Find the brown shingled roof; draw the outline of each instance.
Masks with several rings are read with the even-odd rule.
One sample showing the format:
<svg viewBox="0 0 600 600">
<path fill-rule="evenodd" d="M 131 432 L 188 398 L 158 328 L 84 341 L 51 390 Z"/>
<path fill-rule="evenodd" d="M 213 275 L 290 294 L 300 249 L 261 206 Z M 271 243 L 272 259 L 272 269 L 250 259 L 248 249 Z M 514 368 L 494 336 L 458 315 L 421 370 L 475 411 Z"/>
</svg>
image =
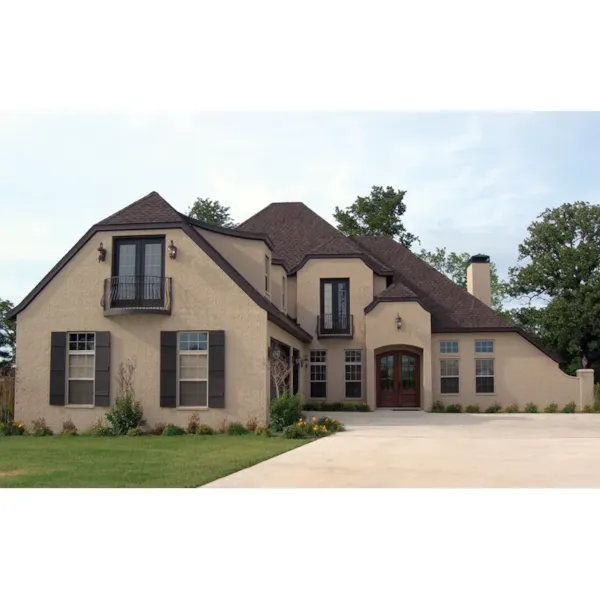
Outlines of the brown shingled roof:
<svg viewBox="0 0 600 600">
<path fill-rule="evenodd" d="M 102 220 L 96 225 L 123 225 L 134 224 L 136 225 L 150 223 L 178 223 L 182 222 L 182 215 L 178 212 L 160 196 L 157 192 L 154 191 L 149 194 Z"/>
</svg>

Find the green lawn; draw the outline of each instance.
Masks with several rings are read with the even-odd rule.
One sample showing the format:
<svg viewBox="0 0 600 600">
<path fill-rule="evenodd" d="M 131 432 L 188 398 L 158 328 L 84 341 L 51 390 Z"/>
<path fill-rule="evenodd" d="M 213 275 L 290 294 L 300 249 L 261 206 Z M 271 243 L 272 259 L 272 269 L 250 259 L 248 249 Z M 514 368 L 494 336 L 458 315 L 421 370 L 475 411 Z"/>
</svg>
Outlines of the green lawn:
<svg viewBox="0 0 600 600">
<path fill-rule="evenodd" d="M 291 440 L 280 438 L 264 438 L 250 434 L 245 436 L 174 436 L 101 438 L 93 437 L 34 437 L 26 436 L 0 437 L 0 487 L 197 487 L 303 445 L 307 440 Z"/>
</svg>

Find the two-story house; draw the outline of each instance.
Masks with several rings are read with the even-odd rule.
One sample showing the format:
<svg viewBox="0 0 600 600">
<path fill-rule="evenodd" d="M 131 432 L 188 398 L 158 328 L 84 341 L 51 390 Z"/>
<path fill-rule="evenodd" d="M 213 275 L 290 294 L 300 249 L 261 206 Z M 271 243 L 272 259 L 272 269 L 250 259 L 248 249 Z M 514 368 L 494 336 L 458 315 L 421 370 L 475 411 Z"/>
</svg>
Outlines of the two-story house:
<svg viewBox="0 0 600 600">
<path fill-rule="evenodd" d="M 592 403 L 593 372 L 584 369 L 571 378 L 527 335 L 490 309 L 490 264 L 487 255 L 474 255 L 468 270 L 468 290 L 459 287 L 390 237 L 346 237 L 302 203 L 273 203 L 233 230 L 200 223 L 180 213 L 154 192 L 94 225 L 9 315 L 17 320 L 16 418 L 27 421 L 42 416 L 54 430 L 69 416 L 80 429 L 89 426 L 115 401 L 119 366 L 131 358 L 136 364 L 134 388 L 149 423 L 168 422 L 185 425 L 192 411 L 201 412 L 203 421 L 211 425 L 254 418 L 265 423 L 273 387 L 270 374 L 273 360 L 289 360 L 289 385 L 306 400 L 365 401 L 373 409 L 428 409 L 437 398 L 449 403 L 489 405 L 534 402 L 541 404 Z"/>
</svg>

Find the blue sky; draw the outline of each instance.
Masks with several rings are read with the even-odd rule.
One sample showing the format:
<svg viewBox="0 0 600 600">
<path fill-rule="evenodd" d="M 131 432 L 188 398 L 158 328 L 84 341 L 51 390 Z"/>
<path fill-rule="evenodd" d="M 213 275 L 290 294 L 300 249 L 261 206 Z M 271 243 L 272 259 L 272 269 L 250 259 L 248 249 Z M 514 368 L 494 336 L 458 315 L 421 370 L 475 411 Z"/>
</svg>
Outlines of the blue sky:
<svg viewBox="0 0 600 600">
<path fill-rule="evenodd" d="M 490 254 L 503 275 L 515 261 L 528 224 L 547 207 L 575 200 L 600 201 L 600 113 L 463 113 L 351 112 L 309 113 L 273 112 L 170 114 L 34 114 L 0 113 L 0 200 L 2 207 L 1 230 L 4 260 L 0 264 L 0 297 L 19 302 L 92 224 L 155 189 L 182 212 L 199 196 L 208 196 L 231 206 L 234 219 L 241 221 L 273 201 L 302 201 L 331 222 L 335 206 L 347 206 L 359 195 L 367 195 L 372 184 L 407 189 L 405 222 L 409 230 L 419 236 L 425 249 L 445 246 L 451 251 Z"/>
</svg>

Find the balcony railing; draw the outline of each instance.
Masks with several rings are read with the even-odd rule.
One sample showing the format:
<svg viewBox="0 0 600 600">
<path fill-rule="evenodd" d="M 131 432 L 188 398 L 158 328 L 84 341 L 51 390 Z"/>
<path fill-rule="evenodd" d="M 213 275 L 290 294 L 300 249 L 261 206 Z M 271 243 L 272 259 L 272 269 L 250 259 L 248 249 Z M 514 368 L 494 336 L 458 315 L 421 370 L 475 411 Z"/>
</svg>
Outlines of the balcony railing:
<svg viewBox="0 0 600 600">
<path fill-rule="evenodd" d="M 352 338 L 354 333 L 354 326 L 353 315 L 343 314 L 322 314 L 317 316 L 317 337 L 320 338 L 329 337 Z"/>
<path fill-rule="evenodd" d="M 152 276 L 116 276 L 104 280 L 104 287 L 101 302 L 105 315 L 112 315 L 138 313 L 151 314 L 171 314 L 171 305 L 172 283 L 171 278 Z"/>
</svg>

